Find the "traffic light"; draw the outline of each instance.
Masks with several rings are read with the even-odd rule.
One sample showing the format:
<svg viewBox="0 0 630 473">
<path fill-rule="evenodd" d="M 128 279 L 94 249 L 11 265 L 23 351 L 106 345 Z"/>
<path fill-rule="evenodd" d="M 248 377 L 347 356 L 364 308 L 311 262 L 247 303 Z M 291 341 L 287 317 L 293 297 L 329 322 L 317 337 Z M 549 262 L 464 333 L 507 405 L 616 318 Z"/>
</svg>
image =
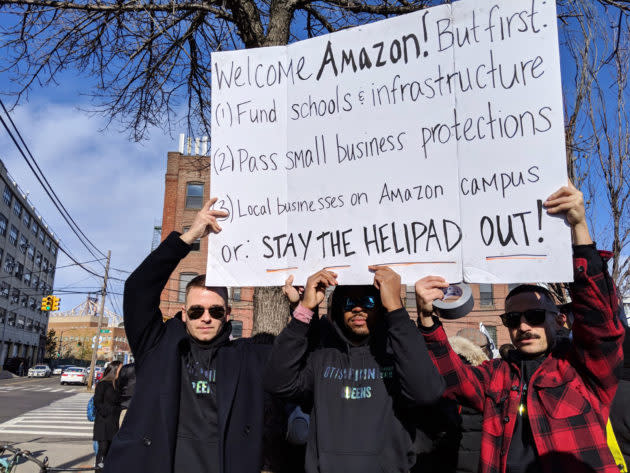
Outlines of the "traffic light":
<svg viewBox="0 0 630 473">
<path fill-rule="evenodd" d="M 41 309 L 43 311 L 49 311 L 52 309 L 53 297 L 54 296 L 46 296 L 42 298 Z"/>
<path fill-rule="evenodd" d="M 60 298 L 56 296 L 49 296 L 52 300 L 52 304 L 51 302 L 52 307 L 51 309 L 52 311 L 56 311 L 59 310 L 59 306 Z"/>
</svg>

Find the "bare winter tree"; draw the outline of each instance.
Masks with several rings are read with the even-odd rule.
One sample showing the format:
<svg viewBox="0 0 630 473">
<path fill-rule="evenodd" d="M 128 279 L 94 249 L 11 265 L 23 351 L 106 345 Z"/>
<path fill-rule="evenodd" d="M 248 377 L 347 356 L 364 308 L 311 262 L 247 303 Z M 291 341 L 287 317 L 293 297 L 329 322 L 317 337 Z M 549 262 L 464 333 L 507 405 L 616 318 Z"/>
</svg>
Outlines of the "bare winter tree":
<svg viewBox="0 0 630 473">
<path fill-rule="evenodd" d="M 449 0 L 159 0 L 0 0 L 0 8 L 3 14 L 3 27 L 0 31 L 0 69 L 14 80 L 16 101 L 24 99 L 33 88 L 53 84 L 62 79 L 63 71 L 76 71 L 95 82 L 91 92 L 94 109 L 126 126 L 134 140 L 143 140 L 151 127 L 157 126 L 169 131 L 176 126 L 173 120 L 183 112 L 190 135 L 210 134 L 210 53 L 214 51 L 279 45 L 448 2 Z M 570 151 L 570 172 L 585 172 L 578 162 L 600 159 L 593 151 L 601 153 L 600 167 L 604 168 L 608 150 L 614 150 L 618 159 L 624 146 L 617 141 L 596 143 L 589 140 L 596 131 L 580 120 L 585 102 L 596 105 L 589 97 L 593 76 L 599 70 L 588 62 L 581 71 L 582 62 L 575 62 L 580 81 L 573 111 L 568 117 L 567 141 Z M 626 0 L 600 0 L 593 2 L 558 0 L 559 19 L 565 40 L 577 53 L 584 46 L 584 36 L 568 29 L 580 17 L 582 31 L 589 31 L 589 23 L 602 11 L 620 15 L 617 31 L 626 30 L 630 3 Z M 619 223 L 620 238 L 616 244 L 620 255 L 627 238 L 621 229 L 627 218 L 626 200 L 622 191 L 612 195 L 610 189 L 624 189 L 620 182 L 627 184 L 628 172 L 623 172 L 612 175 L 606 191 L 612 205 L 619 206 Z M 276 307 L 264 301 L 278 293 L 274 288 L 256 290 L 255 307 Z M 620 33 L 616 37 L 612 60 L 619 61 L 628 39 Z M 612 84 L 598 82 L 597 87 L 603 91 Z M 581 133 L 581 127 L 591 128 L 591 133 Z M 611 132 L 614 127 L 609 120 L 606 131 Z M 597 7 L 590 10 L 583 6 L 591 3 Z M 605 115 L 609 119 L 613 118 L 609 107 Z M 601 111 L 593 114 L 599 122 Z M 586 60 L 594 57 L 589 49 Z M 603 125 L 598 124 L 596 132 L 601 132 Z M 605 165 L 612 171 L 616 167 Z"/>
</svg>

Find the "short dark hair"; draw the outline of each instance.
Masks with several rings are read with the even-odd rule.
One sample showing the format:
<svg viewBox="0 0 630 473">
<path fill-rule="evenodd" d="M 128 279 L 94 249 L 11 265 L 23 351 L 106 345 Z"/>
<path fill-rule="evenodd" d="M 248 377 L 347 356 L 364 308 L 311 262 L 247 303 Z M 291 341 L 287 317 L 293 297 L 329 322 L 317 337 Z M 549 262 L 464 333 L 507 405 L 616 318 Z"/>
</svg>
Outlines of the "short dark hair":
<svg viewBox="0 0 630 473">
<path fill-rule="evenodd" d="M 510 291 L 506 297 L 505 301 L 507 302 L 510 298 L 523 293 L 536 293 L 541 295 L 549 304 L 556 305 L 553 297 L 550 291 L 542 286 L 530 284 L 521 284 Z"/>
<path fill-rule="evenodd" d="M 223 286 L 206 286 L 205 282 L 206 280 L 206 275 L 202 274 L 195 277 L 187 283 L 185 291 L 185 297 L 187 297 L 189 293 L 191 288 L 196 287 L 204 288 L 213 292 L 214 292 L 223 298 L 226 306 L 229 306 L 228 299 L 228 292 L 227 287 Z"/>
</svg>

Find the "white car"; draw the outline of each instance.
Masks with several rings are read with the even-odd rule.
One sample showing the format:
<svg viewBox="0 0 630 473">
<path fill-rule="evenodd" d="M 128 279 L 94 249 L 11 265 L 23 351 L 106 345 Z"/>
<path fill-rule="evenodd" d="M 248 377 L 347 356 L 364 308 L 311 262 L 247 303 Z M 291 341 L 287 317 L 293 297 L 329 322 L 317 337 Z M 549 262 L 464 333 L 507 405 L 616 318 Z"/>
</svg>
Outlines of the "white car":
<svg viewBox="0 0 630 473">
<path fill-rule="evenodd" d="M 80 367 L 72 366 L 65 369 L 61 375 L 60 382 L 61 385 L 72 383 L 79 383 L 85 385 L 87 384 L 88 375 L 85 368 Z"/>
<path fill-rule="evenodd" d="M 51 370 L 49 366 L 47 365 L 38 365 L 31 367 L 28 371 L 28 377 L 50 377 L 51 375 Z"/>
<path fill-rule="evenodd" d="M 54 375 L 61 375 L 64 370 L 70 366 L 71 365 L 60 365 L 56 367 L 55 367 L 52 373 Z"/>
</svg>

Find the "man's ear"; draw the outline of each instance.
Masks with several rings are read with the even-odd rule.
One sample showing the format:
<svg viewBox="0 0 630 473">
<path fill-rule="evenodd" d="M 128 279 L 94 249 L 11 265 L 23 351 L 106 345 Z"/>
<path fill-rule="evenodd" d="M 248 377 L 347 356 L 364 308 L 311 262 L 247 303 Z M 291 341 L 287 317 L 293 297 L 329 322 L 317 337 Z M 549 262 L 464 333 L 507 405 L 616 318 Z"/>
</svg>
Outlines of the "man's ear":
<svg viewBox="0 0 630 473">
<path fill-rule="evenodd" d="M 567 319 L 566 315 L 562 313 L 559 313 L 555 315 L 555 320 L 559 328 L 568 328 L 567 325 Z"/>
<path fill-rule="evenodd" d="M 182 305 L 181 308 L 182 320 L 185 324 L 188 320 L 188 319 L 185 305 Z"/>
<path fill-rule="evenodd" d="M 227 306 L 226 309 L 226 321 L 230 319 L 229 318 L 231 313 L 231 306 Z"/>
</svg>

